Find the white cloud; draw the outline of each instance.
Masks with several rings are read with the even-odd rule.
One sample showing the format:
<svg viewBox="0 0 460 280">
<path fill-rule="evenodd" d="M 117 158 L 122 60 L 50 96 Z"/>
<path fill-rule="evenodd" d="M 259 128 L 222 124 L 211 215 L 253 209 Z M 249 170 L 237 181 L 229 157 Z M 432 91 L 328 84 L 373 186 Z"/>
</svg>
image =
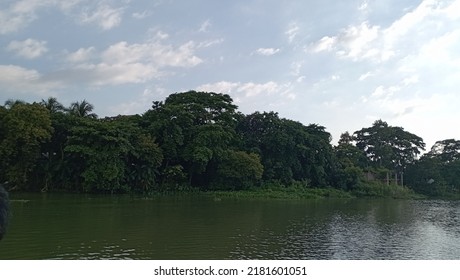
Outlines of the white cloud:
<svg viewBox="0 0 460 280">
<path fill-rule="evenodd" d="M 299 76 L 298 78 L 297 76 L 296 82 L 300 83 L 304 81 L 306 77 L 307 76 Z"/>
<path fill-rule="evenodd" d="M 304 62 L 302 61 L 295 61 L 290 63 L 290 72 L 289 74 L 294 77 L 296 82 L 299 83 L 303 82 L 305 80 L 306 76 L 301 74 L 303 73 L 301 72 Z"/>
<path fill-rule="evenodd" d="M 46 81 L 38 71 L 21 67 L 14 65 L 0 65 L 0 86 L 4 91 L 16 93 L 31 92 L 35 94 L 47 94 L 50 90 L 56 89 L 60 87 L 60 83 L 56 82 Z"/>
<path fill-rule="evenodd" d="M 0 10 L 0 34 L 5 34 L 18 31 L 26 26 L 36 19 L 35 9 L 38 7 L 36 1 L 19 1 L 12 4 L 7 8 Z"/>
<path fill-rule="evenodd" d="M 287 35 L 289 44 L 290 43 L 292 43 L 297 35 L 300 29 L 300 28 L 297 23 L 293 22 L 291 22 L 288 27 L 288 28 L 285 33 L 285 35 Z"/>
<path fill-rule="evenodd" d="M 382 86 L 378 86 L 371 95 L 371 97 L 377 98 L 379 101 L 383 101 L 388 99 L 394 95 L 394 94 L 400 90 L 400 87 L 396 86 L 393 86 L 386 88 L 385 87 L 381 85 Z"/>
<path fill-rule="evenodd" d="M 434 103 L 430 104 L 431 101 L 441 99 L 444 93 L 432 92 L 427 93 L 422 91 L 417 87 L 420 82 L 418 75 L 411 75 L 400 79 L 392 85 L 378 85 L 369 95 L 361 96 L 361 102 L 365 105 L 368 112 L 379 112 L 380 117 L 389 118 L 397 118 L 411 114 L 416 112 L 423 115 L 425 109 L 431 106 L 438 106 Z"/>
<path fill-rule="evenodd" d="M 431 0 L 424 0 L 414 9 L 409 11 L 385 28 L 378 25 L 371 25 L 367 20 L 359 24 L 349 26 L 333 36 L 325 36 L 310 45 L 307 50 L 312 53 L 333 51 L 338 57 L 351 59 L 355 61 L 362 60 L 371 60 L 375 62 L 384 62 L 396 56 L 401 56 L 405 53 L 416 51 L 420 46 L 417 42 L 424 41 L 431 36 L 436 36 L 451 26 L 449 21 L 460 16 L 460 13 L 452 12 L 453 8 L 460 7 L 459 0 L 458 0 L 443 8 L 440 7 L 443 2 Z M 362 5 L 367 5 L 367 0 Z"/>
<path fill-rule="evenodd" d="M 271 95 L 277 93 L 284 95 L 289 95 L 286 91 L 286 85 L 280 85 L 274 81 L 270 81 L 265 83 L 258 83 L 248 82 L 246 83 L 236 82 L 220 81 L 220 82 L 201 85 L 202 86 L 197 87 L 197 90 L 202 91 L 222 93 L 228 94 L 232 94 L 236 95 L 239 100 L 243 97 L 252 97 L 264 95 L 264 96 Z"/>
<path fill-rule="evenodd" d="M 166 89 L 159 87 L 153 88 L 147 88 L 132 101 L 126 102 L 110 107 L 109 109 L 112 114 L 119 115 L 117 114 L 125 115 L 129 115 L 142 113 L 146 111 L 151 108 L 152 101 L 158 100 L 167 94 Z"/>
<path fill-rule="evenodd" d="M 147 33 L 148 33 L 151 38 L 152 38 L 151 41 L 156 41 L 165 40 L 169 38 L 169 34 L 161 30 L 159 30 L 156 28 L 150 28 Z"/>
<path fill-rule="evenodd" d="M 170 45 L 166 45 L 156 42 L 140 44 L 129 44 L 123 41 L 110 46 L 109 48 L 102 53 L 102 59 L 105 63 L 112 64 L 119 64 L 142 63 L 149 64 L 157 68 L 164 67 L 192 67 L 199 64 L 203 61 L 194 54 L 197 45 L 192 41 L 186 43 L 175 48 Z"/>
<path fill-rule="evenodd" d="M 404 105 L 413 108 L 411 114 L 402 114 L 396 115 L 401 125 L 409 131 L 423 137 L 428 149 L 437 141 L 450 138 L 458 138 L 458 130 L 452 129 L 452 122 L 450 121 L 458 115 L 458 104 L 460 104 L 460 96 L 455 92 L 451 93 L 443 94 L 436 94 L 426 98 L 415 98 L 412 100 L 406 101 L 408 104 L 393 104 L 396 106 L 401 106 L 403 109 Z"/>
<path fill-rule="evenodd" d="M 86 0 L 68 0 L 64 1 L 58 0 L 49 0 L 55 3 L 64 13 L 68 13 L 69 12 L 73 9 L 79 4 L 85 1 Z M 40 1 L 42 2 L 44 1 L 38 0 L 36 1 Z"/>
<path fill-rule="evenodd" d="M 336 36 L 325 36 L 315 43 L 310 46 L 307 50 L 308 50 L 314 53 L 335 50 L 338 56 L 355 60 L 362 60 L 360 59 L 376 56 L 377 51 L 369 45 L 378 38 L 380 26 L 370 26 L 368 22 L 363 22 L 359 25 L 355 26 L 349 26 L 348 28 L 344 29 Z"/>
<path fill-rule="evenodd" d="M 87 48 L 81 48 L 74 52 L 67 55 L 67 60 L 74 63 L 84 62 L 89 60 L 94 54 L 95 53 L 95 49 L 94 47 L 91 47 Z"/>
<path fill-rule="evenodd" d="M 316 52 L 328 51 L 332 50 L 335 46 L 338 38 L 334 37 L 325 36 L 322 38 L 316 43 L 310 47 L 311 51 Z"/>
<path fill-rule="evenodd" d="M 379 30 L 379 26 L 370 26 L 368 22 L 364 22 L 357 26 L 352 26 L 347 29 L 339 40 L 343 43 L 344 50 L 338 52 L 341 53 L 342 51 L 344 55 L 351 58 L 356 59 L 369 54 L 369 49 L 367 49 L 368 44 L 372 42 L 377 39 Z"/>
<path fill-rule="evenodd" d="M 379 112 L 387 118 L 398 119 L 412 115 L 418 116 L 422 119 L 424 118 L 420 116 L 426 115 L 430 108 L 436 107 L 439 110 L 439 96 L 434 95 L 429 97 L 414 96 L 406 97 L 400 94 L 392 97 L 392 95 L 400 89 L 382 88 L 382 95 L 372 96 L 367 105 L 372 107 L 374 112 Z"/>
<path fill-rule="evenodd" d="M 361 11 L 367 11 L 367 10 L 369 6 L 369 4 L 367 0 L 365 0 L 359 5 L 358 10 Z"/>
<path fill-rule="evenodd" d="M 241 83 L 237 82 L 219 81 L 221 82 L 206 84 L 202 85 L 197 88 L 198 91 L 212 92 L 230 94 L 234 92 L 240 85 L 240 84 Z"/>
<path fill-rule="evenodd" d="M 358 80 L 361 81 L 362 81 L 374 75 L 370 72 L 368 72 L 366 73 L 361 75 Z"/>
<path fill-rule="evenodd" d="M 136 12 L 132 13 L 132 17 L 136 19 L 143 19 L 149 17 L 151 14 L 151 12 L 147 10 L 145 10 L 141 12 Z"/>
<path fill-rule="evenodd" d="M 27 19 L 24 15 L 13 14 L 3 11 L 0 10 L 0 34 L 5 34 L 9 33 L 14 32 L 24 27 L 30 20 L 31 19 Z"/>
<path fill-rule="evenodd" d="M 131 83 L 143 83 L 156 77 L 160 77 L 161 75 L 157 69 L 151 65 L 139 63 L 139 62 L 123 64 L 125 63 L 118 63 L 110 64 L 101 62 L 103 63 L 91 64 L 82 64 L 63 73 L 66 77 L 62 77 L 72 82 L 81 81 L 94 86 L 117 85 Z"/>
<path fill-rule="evenodd" d="M 408 86 L 410 85 L 419 83 L 419 79 L 418 75 L 413 75 L 409 77 L 403 79 L 402 83 L 404 86 Z"/>
<path fill-rule="evenodd" d="M 267 56 L 271 56 L 279 52 L 281 50 L 278 48 L 260 48 L 256 50 L 256 53 L 260 55 Z"/>
<path fill-rule="evenodd" d="M 33 22 L 38 18 L 38 11 L 43 8 L 52 7 L 56 8 L 65 13 L 68 12 L 83 0 L 68 0 L 64 1 L 56 0 L 21 0 L 17 1 L 8 1 L 11 2 L 10 6 L 3 8 L 0 12 L 0 34 L 6 34 L 16 32 L 26 27 Z"/>
<path fill-rule="evenodd" d="M 8 7 L 0 11 L 0 34 L 5 34 L 15 32 L 28 26 L 38 18 L 40 9 L 50 8 L 54 8 L 67 15 L 75 16 L 77 13 L 76 8 L 81 4 L 86 2 L 86 4 L 94 3 L 94 1 L 82 0 L 68 0 L 64 1 L 58 0 L 22 0 L 18 1 L 10 1 L 14 2 Z M 97 1 L 97 7 L 89 6 L 84 7 L 77 19 L 82 23 L 95 23 L 100 26 L 103 30 L 109 30 L 121 24 L 124 8 L 114 8 L 108 5 L 109 1 Z M 133 17 L 145 17 L 147 14 L 142 13 L 140 14 L 133 15 Z"/>
<path fill-rule="evenodd" d="M 220 44 L 224 42 L 224 39 L 220 38 L 221 39 L 208 40 L 201 42 L 197 45 L 197 48 L 204 48 L 211 47 L 211 46 Z"/>
<path fill-rule="evenodd" d="M 332 75 L 331 78 L 332 81 L 336 81 L 341 79 L 340 75 Z"/>
<path fill-rule="evenodd" d="M 452 20 L 458 20 L 456 19 L 460 18 L 460 0 L 456 0 L 451 3 L 451 5 L 447 6 L 442 12 L 448 17 Z"/>
<path fill-rule="evenodd" d="M 437 1 L 429 0 L 423 0 L 418 7 L 402 16 L 401 18 L 392 23 L 390 27 L 385 30 L 384 33 L 387 43 L 392 43 L 398 39 L 399 37 L 403 36 L 416 26 L 436 10 Z"/>
<path fill-rule="evenodd" d="M 237 92 L 241 92 L 245 94 L 246 97 L 252 97 L 257 96 L 263 94 L 272 94 L 280 90 L 280 86 L 275 82 L 271 81 L 263 84 L 259 84 L 253 83 L 251 82 L 242 84 L 237 88 Z"/>
<path fill-rule="evenodd" d="M 40 75 L 39 74 L 36 70 L 30 70 L 19 66 L 13 65 L 0 65 L 0 73 L 2 73 L 0 76 L 0 81 L 1 83 L 5 83 L 17 80 L 31 81 L 35 81 L 39 79 Z"/>
<path fill-rule="evenodd" d="M 69 69 L 63 70 L 53 74 L 53 79 L 61 79 L 69 83 L 84 83 L 97 86 L 110 85 L 117 85 L 129 83 L 141 83 L 164 76 L 166 70 L 172 67 L 181 68 L 190 68 L 202 63 L 202 59 L 195 55 L 196 45 L 192 40 L 176 47 L 164 44 L 158 41 L 138 44 L 132 44 L 122 41 L 112 45 L 100 53 L 96 53 L 94 48 L 92 47 L 86 49 L 82 48 L 67 56 L 68 61 L 74 63 Z"/>
<path fill-rule="evenodd" d="M 219 93 L 230 94 L 234 93 L 239 86 L 241 86 L 239 82 L 220 81 L 220 82 L 204 84 L 197 87 L 197 91 L 214 92 Z"/>
<path fill-rule="evenodd" d="M 432 64 L 441 64 L 453 66 L 459 67 L 458 66 L 459 59 L 457 51 L 460 46 L 460 30 L 454 30 L 454 31 L 445 33 L 444 35 L 434 38 L 429 41 L 421 46 L 418 55 L 418 60 L 423 61 L 425 65 Z"/>
<path fill-rule="evenodd" d="M 428 95 L 430 95 L 441 90 L 449 92 L 458 90 L 460 78 L 460 57 L 457 50 L 460 48 L 460 30 L 453 30 L 455 31 L 445 33 L 444 35 L 436 37 L 420 45 L 414 53 L 409 54 L 400 61 L 398 65 L 398 73 L 406 76 L 405 83 L 412 85 L 417 85 L 421 91 Z"/>
<path fill-rule="evenodd" d="M 46 46 L 46 41 L 40 41 L 32 39 L 31 40 L 30 38 L 23 41 L 14 41 L 10 42 L 6 49 L 9 51 L 15 52 L 18 56 L 30 59 L 38 58 L 39 57 L 48 51 L 47 47 Z"/>
<path fill-rule="evenodd" d="M 205 21 L 201 24 L 201 25 L 199 29 L 199 32 L 203 32 L 204 33 L 208 32 L 209 29 L 212 25 L 210 20 L 209 19 Z"/>
<path fill-rule="evenodd" d="M 94 23 L 98 24 L 101 29 L 105 30 L 109 30 L 117 26 L 121 23 L 122 19 L 122 15 L 124 10 L 123 8 L 113 8 L 105 4 L 100 4 L 94 12 L 88 12 L 88 10 L 83 11 L 80 17 L 81 23 Z"/>
</svg>

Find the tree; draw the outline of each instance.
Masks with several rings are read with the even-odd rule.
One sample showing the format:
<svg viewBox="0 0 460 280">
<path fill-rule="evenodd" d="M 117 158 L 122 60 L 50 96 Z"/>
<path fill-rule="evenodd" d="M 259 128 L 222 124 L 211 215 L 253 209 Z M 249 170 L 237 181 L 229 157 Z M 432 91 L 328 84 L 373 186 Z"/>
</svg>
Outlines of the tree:
<svg viewBox="0 0 460 280">
<path fill-rule="evenodd" d="M 50 115 L 53 132 L 49 141 L 43 143 L 41 150 L 41 155 L 39 163 L 36 169 L 37 176 L 42 178 L 42 191 L 50 191 L 57 189 L 77 190 L 79 188 L 75 185 L 79 182 L 73 175 L 79 171 L 80 167 L 81 166 L 69 164 L 70 160 L 69 154 L 65 152 L 65 148 L 68 143 L 68 139 L 71 134 L 71 130 L 81 125 L 80 118 L 67 114 L 58 112 L 50 114 Z"/>
<path fill-rule="evenodd" d="M 90 119 L 82 119 L 77 127 L 72 127 L 65 150 L 68 155 L 67 163 L 75 173 L 71 175 L 73 176 L 82 188 L 81 190 L 85 192 L 119 192 L 126 191 L 127 187 L 123 183 L 123 178 L 125 171 L 123 159 L 129 148 L 129 142 L 112 125 L 94 120 Z"/>
<path fill-rule="evenodd" d="M 72 102 L 68 110 L 70 114 L 79 117 L 98 118 L 96 114 L 91 112 L 94 110 L 94 106 L 86 101 L 87 100 L 84 100 L 80 102 Z"/>
<path fill-rule="evenodd" d="M 246 116 L 238 123 L 238 133 L 243 141 L 242 147 L 248 151 L 259 154 L 264 168 L 263 176 L 264 180 L 279 180 L 288 185 L 293 179 L 293 172 L 292 168 L 300 167 L 300 163 L 296 162 L 296 157 L 292 157 L 293 149 L 296 146 L 291 142 L 292 140 L 283 127 L 283 120 L 279 118 L 278 114 L 273 112 L 256 112 Z"/>
<path fill-rule="evenodd" d="M 263 165 L 261 164 L 259 155 L 242 151 L 228 150 L 222 158 L 218 166 L 217 173 L 218 175 L 215 180 L 214 184 L 216 188 L 230 190 L 235 190 L 246 189 L 257 184 L 257 181 L 262 178 L 263 170 Z"/>
<path fill-rule="evenodd" d="M 163 160 L 163 155 L 161 149 L 152 136 L 145 132 L 138 126 L 138 122 L 133 119 L 135 118 L 119 118 L 117 121 L 119 128 L 126 132 L 129 140 L 131 149 L 129 149 L 125 158 L 126 171 L 125 178 L 127 186 L 132 190 L 138 192 L 147 193 L 155 189 L 158 184 L 157 177 L 159 174 L 159 168 Z"/>
<path fill-rule="evenodd" d="M 352 145 L 355 141 L 356 140 L 354 136 L 352 135 L 347 131 L 344 133 L 342 133 L 338 142 L 339 145 Z"/>
<path fill-rule="evenodd" d="M 447 139 L 445 140 L 437 141 L 432 147 L 429 153 L 426 154 L 426 157 L 430 158 L 438 162 L 438 169 L 443 181 L 445 184 L 445 193 L 460 192 L 460 141 L 453 139 Z"/>
<path fill-rule="evenodd" d="M 437 158 L 425 155 L 417 161 L 407 167 L 405 174 L 405 178 L 406 184 L 410 186 L 413 190 L 419 193 L 431 196 L 438 196 L 442 195 L 446 193 L 446 183 L 442 174 L 442 165 L 441 161 Z"/>
<path fill-rule="evenodd" d="M 10 109 L 16 105 L 23 104 L 21 105 L 28 104 L 24 101 L 19 99 L 7 99 L 9 100 L 5 101 L 4 106 L 6 109 Z"/>
<path fill-rule="evenodd" d="M 423 139 L 416 135 L 405 131 L 403 128 L 390 126 L 385 122 L 381 120 L 378 120 L 373 123 L 372 127 L 362 129 L 353 133 L 356 140 L 356 146 L 365 153 L 373 166 L 386 168 L 400 172 L 409 164 L 413 163 L 422 150 L 424 150 L 425 146 Z"/>
<path fill-rule="evenodd" d="M 173 171 L 174 176 L 168 176 L 169 180 L 173 178 L 181 178 L 177 172 L 186 172 L 188 179 L 189 185 L 203 188 L 207 187 L 216 175 L 217 164 L 226 150 L 230 149 L 236 136 L 235 129 L 237 115 L 236 111 L 237 107 L 233 104 L 229 95 L 205 92 L 187 91 L 189 92 L 171 94 L 164 102 L 154 102 L 152 108 L 143 115 L 143 127 L 148 129 L 153 137 L 157 139 L 164 156 L 164 162 L 162 168 L 164 175 L 162 181 L 166 180 L 167 175 Z"/>
<path fill-rule="evenodd" d="M 344 132 L 341 136 L 337 146 L 334 149 L 336 159 L 340 167 L 337 173 L 336 184 L 335 182 L 336 187 L 344 188 L 348 190 L 352 190 L 353 188 L 357 187 L 359 183 L 363 176 L 364 168 L 368 167 L 368 160 L 365 153 L 354 145 L 352 144 L 355 140 L 354 137 L 347 132 Z"/>
<path fill-rule="evenodd" d="M 43 106 L 47 109 L 48 109 L 51 114 L 57 113 L 60 112 L 65 112 L 65 108 L 61 103 L 56 100 L 58 99 L 54 97 L 50 97 L 46 100 L 42 99 L 42 100 L 39 104 Z"/>
<path fill-rule="evenodd" d="M 164 105 L 178 110 L 178 112 L 187 112 L 193 125 L 216 124 L 228 128 L 233 128 L 236 123 L 235 119 L 237 106 L 233 104 L 233 100 L 229 95 L 210 92 L 204 92 L 188 91 L 188 92 L 172 94 L 166 98 Z"/>
<path fill-rule="evenodd" d="M 264 167 L 263 180 L 277 180 L 286 185 L 290 184 L 294 181 L 309 181 L 315 186 L 326 186 L 332 183 L 330 176 L 334 167 L 333 161 L 332 148 L 329 142 L 331 137 L 329 133 L 325 131 L 325 128 L 314 124 L 307 126 L 295 121 L 279 118 L 278 114 L 273 112 L 256 112 L 241 119 L 238 128 L 238 133 L 243 141 L 243 147 L 248 151 L 260 154 L 261 160 Z"/>
<path fill-rule="evenodd" d="M 28 104 L 20 102 L 16 102 L 7 108 L 1 110 L 0 119 L 0 158 L 2 158 L 2 166 L 3 174 L 1 176 L 3 180 L 8 180 L 11 184 L 19 189 L 26 189 L 30 187 L 30 173 L 35 167 L 40 156 L 41 145 L 51 138 L 52 130 L 50 116 L 48 110 L 37 104 Z"/>
<path fill-rule="evenodd" d="M 460 159 L 460 142 L 459 140 L 451 139 L 445 139 L 447 140 L 438 141 L 433 145 L 428 155 L 432 157 L 436 157 L 440 159 L 441 162 L 446 163 L 452 162 Z"/>
</svg>

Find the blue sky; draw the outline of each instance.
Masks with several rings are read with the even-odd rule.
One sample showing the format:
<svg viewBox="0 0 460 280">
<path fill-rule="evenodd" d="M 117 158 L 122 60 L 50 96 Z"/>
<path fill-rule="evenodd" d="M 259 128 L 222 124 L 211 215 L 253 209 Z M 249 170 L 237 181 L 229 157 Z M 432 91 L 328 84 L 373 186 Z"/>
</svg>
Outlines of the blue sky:
<svg viewBox="0 0 460 280">
<path fill-rule="evenodd" d="M 450 138 L 459 139 L 460 99 L 460 0 L 356 0 L 338 1 L 334 0 L 312 1 L 239 0 L 225 1 L 203 0 L 178 1 L 172 0 L 3 0 L 0 4 L 0 103 L 12 98 L 33 102 L 53 96 L 65 105 L 85 99 L 95 105 L 98 116 L 112 116 L 120 114 L 141 114 L 151 107 L 151 101 L 162 100 L 170 94 L 191 89 L 229 93 L 244 114 L 260 111 L 276 111 L 283 117 L 309 124 L 317 123 L 326 127 L 336 142 L 343 131 L 352 132 L 371 125 L 376 119 L 382 119 L 395 126 L 401 126 L 425 139 L 428 150 L 435 141 Z"/>
</svg>

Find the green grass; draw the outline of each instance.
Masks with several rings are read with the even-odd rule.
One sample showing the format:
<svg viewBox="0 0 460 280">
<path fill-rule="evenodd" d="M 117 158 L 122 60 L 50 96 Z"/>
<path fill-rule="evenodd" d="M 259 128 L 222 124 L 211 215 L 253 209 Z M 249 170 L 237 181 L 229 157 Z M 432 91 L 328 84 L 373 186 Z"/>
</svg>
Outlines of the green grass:
<svg viewBox="0 0 460 280">
<path fill-rule="evenodd" d="M 297 182 L 289 186 L 284 186 L 278 183 L 270 183 L 258 188 L 253 188 L 248 190 L 230 191 L 211 191 L 206 193 L 213 196 L 216 199 L 228 198 L 249 199 L 314 199 L 337 198 L 344 198 L 346 199 L 359 197 L 366 198 L 383 198 L 406 199 L 420 199 L 426 197 L 416 193 L 407 187 L 396 185 L 388 185 L 376 182 L 363 182 L 350 191 L 346 191 L 329 187 L 325 188 L 311 188 L 299 182 Z"/>
<path fill-rule="evenodd" d="M 407 187 L 398 185 L 391 185 L 393 184 L 388 185 L 383 183 L 375 182 L 362 182 L 355 187 L 351 192 L 351 193 L 357 197 L 367 197 L 386 198 L 409 199 L 418 199 L 423 198 L 423 196 L 414 192 L 414 191 Z"/>
<path fill-rule="evenodd" d="M 214 196 L 217 199 L 227 198 L 250 199 L 260 199 L 258 198 L 267 199 L 310 199 L 333 198 L 353 198 L 354 196 L 350 193 L 341 190 L 330 188 L 310 188 L 300 187 L 295 185 L 287 187 L 274 185 L 270 186 L 265 186 L 261 188 L 236 191 L 212 191 L 207 193 Z"/>
</svg>

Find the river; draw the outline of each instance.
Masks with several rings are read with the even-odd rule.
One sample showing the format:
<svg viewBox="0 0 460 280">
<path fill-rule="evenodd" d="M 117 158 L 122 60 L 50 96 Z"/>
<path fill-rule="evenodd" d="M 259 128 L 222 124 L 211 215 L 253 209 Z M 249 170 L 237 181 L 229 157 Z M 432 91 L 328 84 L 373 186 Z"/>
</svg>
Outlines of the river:
<svg viewBox="0 0 460 280">
<path fill-rule="evenodd" d="M 460 259 L 460 201 L 424 200 L 363 199 L 277 200 L 259 200 L 216 198 L 211 195 L 196 195 L 160 196 L 152 198 L 125 196 L 98 196 L 63 194 L 12 194 L 12 217 L 7 234 L 0 244 L 0 259 L 226 259 L 419 259 Z"/>
</svg>

